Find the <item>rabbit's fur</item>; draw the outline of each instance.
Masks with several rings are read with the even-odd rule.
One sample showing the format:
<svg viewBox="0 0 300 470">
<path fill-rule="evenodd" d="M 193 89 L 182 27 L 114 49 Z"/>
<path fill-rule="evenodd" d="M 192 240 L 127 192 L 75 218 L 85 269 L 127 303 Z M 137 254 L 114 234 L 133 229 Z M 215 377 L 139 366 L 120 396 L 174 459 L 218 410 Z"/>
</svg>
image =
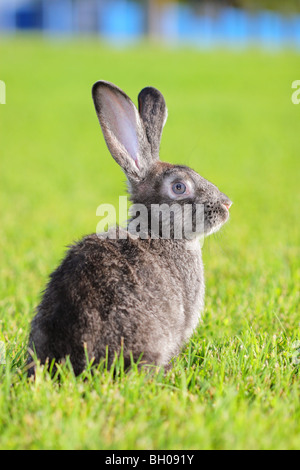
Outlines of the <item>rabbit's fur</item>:
<svg viewBox="0 0 300 470">
<path fill-rule="evenodd" d="M 111 239 L 105 234 L 91 234 L 71 247 L 62 263 L 52 274 L 32 323 L 29 341 L 29 352 L 34 352 L 41 363 L 54 360 L 58 362 L 69 356 L 76 375 L 84 370 L 87 357 L 97 363 L 106 358 L 110 367 L 115 356 L 123 350 L 125 368 L 129 366 L 132 359 L 141 363 L 167 366 L 171 359 L 178 354 L 183 344 L 188 340 L 197 324 L 204 305 L 204 277 L 199 236 L 207 235 L 217 230 L 228 218 L 228 209 L 232 202 L 213 185 L 188 167 L 169 164 L 159 161 L 159 150 L 161 135 L 167 116 L 167 110 L 164 98 L 158 90 L 148 87 L 139 93 L 139 111 L 122 90 L 109 82 L 101 81 L 95 84 L 92 92 L 96 110 L 107 145 L 113 157 L 126 174 L 132 202 L 146 205 L 151 220 L 151 204 L 176 204 L 180 207 L 189 203 L 192 208 L 194 229 L 196 204 L 204 204 L 204 233 L 194 233 L 181 239 L 174 239 L 174 217 L 170 223 L 170 239 L 162 238 L 160 220 L 159 233 L 153 234 L 150 229 L 143 238 L 134 236 L 124 228 L 117 228 L 117 238 Z M 185 194 L 174 194 L 173 189 L 176 182 L 184 182 Z M 34 373 L 35 366 L 31 363 L 29 374 Z"/>
</svg>

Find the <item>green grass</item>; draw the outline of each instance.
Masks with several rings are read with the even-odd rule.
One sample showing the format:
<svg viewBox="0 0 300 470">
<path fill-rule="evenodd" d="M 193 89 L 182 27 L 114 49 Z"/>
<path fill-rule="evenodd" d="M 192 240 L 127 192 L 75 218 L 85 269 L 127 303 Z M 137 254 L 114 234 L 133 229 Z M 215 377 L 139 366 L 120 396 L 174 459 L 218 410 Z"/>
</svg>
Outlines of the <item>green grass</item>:
<svg viewBox="0 0 300 470">
<path fill-rule="evenodd" d="M 279 53 L 178 50 L 146 45 L 133 48 L 114 50 L 95 39 L 70 42 L 50 42 L 31 37 L 0 41 L 1 77 L 7 85 L 7 105 L 0 105 L 0 218 L 0 339 L 6 344 L 7 364 L 0 366 L 0 449 L 295 449 L 300 447 L 300 397 L 299 370 L 294 342 L 300 338 L 299 293 L 299 245 L 300 107 L 291 103 L 291 83 L 299 77 L 299 56 L 289 51 Z M 57 266 L 68 244 L 95 230 L 97 225 L 96 208 L 102 202 L 117 204 L 119 194 L 124 194 L 123 175 L 106 149 L 92 104 L 90 88 L 97 79 L 105 79 L 120 85 L 134 100 L 142 87 L 152 85 L 162 90 L 167 100 L 170 115 L 163 135 L 161 159 L 187 164 L 212 181 L 234 201 L 230 222 L 217 234 L 206 240 L 203 251 L 206 275 L 206 307 L 199 327 L 169 373 L 150 376 L 135 370 L 125 376 L 118 362 L 115 376 L 101 367 L 92 375 L 90 370 L 75 379 L 67 363 L 61 370 L 61 384 L 39 368 L 36 382 L 28 382 L 23 370 L 29 325 L 49 273 Z"/>
</svg>

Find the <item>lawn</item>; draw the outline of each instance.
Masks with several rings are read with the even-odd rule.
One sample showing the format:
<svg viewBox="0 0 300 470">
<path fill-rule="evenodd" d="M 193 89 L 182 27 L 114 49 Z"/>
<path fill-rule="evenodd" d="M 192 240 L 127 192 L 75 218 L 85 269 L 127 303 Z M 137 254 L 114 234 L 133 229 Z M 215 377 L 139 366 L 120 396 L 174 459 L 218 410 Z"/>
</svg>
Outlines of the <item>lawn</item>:
<svg viewBox="0 0 300 470">
<path fill-rule="evenodd" d="M 0 105 L 0 254 L 0 340 L 6 345 L 6 365 L 0 366 L 0 449 L 296 449 L 300 447 L 300 391 L 297 343 L 300 339 L 299 306 L 300 105 L 291 104 L 292 82 L 299 78 L 299 55 L 290 51 L 273 52 L 249 51 L 200 51 L 189 49 L 175 50 L 147 44 L 118 50 L 94 40 L 51 42 L 35 37 L 0 40 L 0 79 L 6 82 L 7 105 Z M 68 244 L 97 229 L 96 208 L 102 203 L 118 204 L 118 195 L 125 195 L 124 176 L 107 151 L 91 101 L 91 85 L 100 79 L 112 81 L 125 90 L 134 101 L 142 87 L 152 84 L 164 93 L 169 108 L 169 118 L 164 131 L 161 150 L 161 159 L 189 165 L 216 185 L 234 201 L 229 222 L 219 233 L 205 240 L 203 250 L 206 278 L 206 306 L 199 327 L 169 373 L 149 376 L 134 369 L 125 375 L 119 362 L 113 372 L 103 367 L 75 379 L 68 364 L 62 367 L 60 383 L 39 367 L 35 382 L 27 381 L 24 371 L 29 326 L 49 274 L 58 264 Z"/>
</svg>

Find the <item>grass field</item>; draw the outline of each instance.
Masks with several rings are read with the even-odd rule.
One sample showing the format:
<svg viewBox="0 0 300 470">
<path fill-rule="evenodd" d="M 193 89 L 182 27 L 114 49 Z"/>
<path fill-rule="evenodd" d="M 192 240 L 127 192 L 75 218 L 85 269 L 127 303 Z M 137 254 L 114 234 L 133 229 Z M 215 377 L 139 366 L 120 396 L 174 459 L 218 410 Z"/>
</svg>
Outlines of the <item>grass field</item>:
<svg viewBox="0 0 300 470">
<path fill-rule="evenodd" d="M 0 105 L 0 254 L 0 339 L 6 346 L 6 365 L 0 366 L 0 449 L 295 449 L 300 447 L 300 392 L 298 356 L 295 341 L 300 340 L 299 305 L 300 106 L 291 103 L 291 83 L 299 77 L 299 56 L 289 51 L 274 54 L 252 50 L 246 52 L 175 50 L 146 45 L 116 51 L 95 40 L 51 43 L 38 38 L 1 39 L 0 52 L 1 61 L 0 80 L 6 81 L 7 105 Z M 118 196 L 124 193 L 123 174 L 109 155 L 102 137 L 91 99 L 91 86 L 98 79 L 110 80 L 122 88 L 135 100 L 140 89 L 149 84 L 158 88 L 165 94 L 169 110 L 169 119 L 164 131 L 161 152 L 161 159 L 189 165 L 214 183 L 234 201 L 230 222 L 217 234 L 207 239 L 203 248 L 206 276 L 206 307 L 198 329 L 167 375 L 148 376 L 134 370 L 125 376 L 118 363 L 115 378 L 112 372 L 101 370 L 75 378 L 67 363 L 61 370 L 62 379 L 60 384 L 39 368 L 35 384 L 27 381 L 23 370 L 30 322 L 48 276 L 60 261 L 68 244 L 95 230 L 97 225 L 96 208 L 102 202 L 117 204 Z"/>
</svg>

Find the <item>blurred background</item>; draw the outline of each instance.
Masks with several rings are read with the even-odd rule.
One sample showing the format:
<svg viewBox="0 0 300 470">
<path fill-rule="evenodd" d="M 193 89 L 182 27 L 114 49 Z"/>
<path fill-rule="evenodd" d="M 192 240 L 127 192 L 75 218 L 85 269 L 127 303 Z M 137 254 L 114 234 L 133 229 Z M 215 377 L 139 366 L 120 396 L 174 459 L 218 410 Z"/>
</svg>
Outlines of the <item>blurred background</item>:
<svg viewBox="0 0 300 470">
<path fill-rule="evenodd" d="M 47 35 L 60 35 L 97 34 L 108 40 L 121 43 L 129 41 L 137 41 L 145 37 L 175 43 L 191 44 L 206 47 L 222 44 L 237 47 L 254 44 L 270 47 L 288 46 L 300 48 L 300 0 L 234 0 L 230 1 L 222 0 L 207 1 L 203 0 L 96 0 L 1 0 L 0 9 L 0 31 L 12 33 L 30 31 L 41 31 Z"/>
</svg>

